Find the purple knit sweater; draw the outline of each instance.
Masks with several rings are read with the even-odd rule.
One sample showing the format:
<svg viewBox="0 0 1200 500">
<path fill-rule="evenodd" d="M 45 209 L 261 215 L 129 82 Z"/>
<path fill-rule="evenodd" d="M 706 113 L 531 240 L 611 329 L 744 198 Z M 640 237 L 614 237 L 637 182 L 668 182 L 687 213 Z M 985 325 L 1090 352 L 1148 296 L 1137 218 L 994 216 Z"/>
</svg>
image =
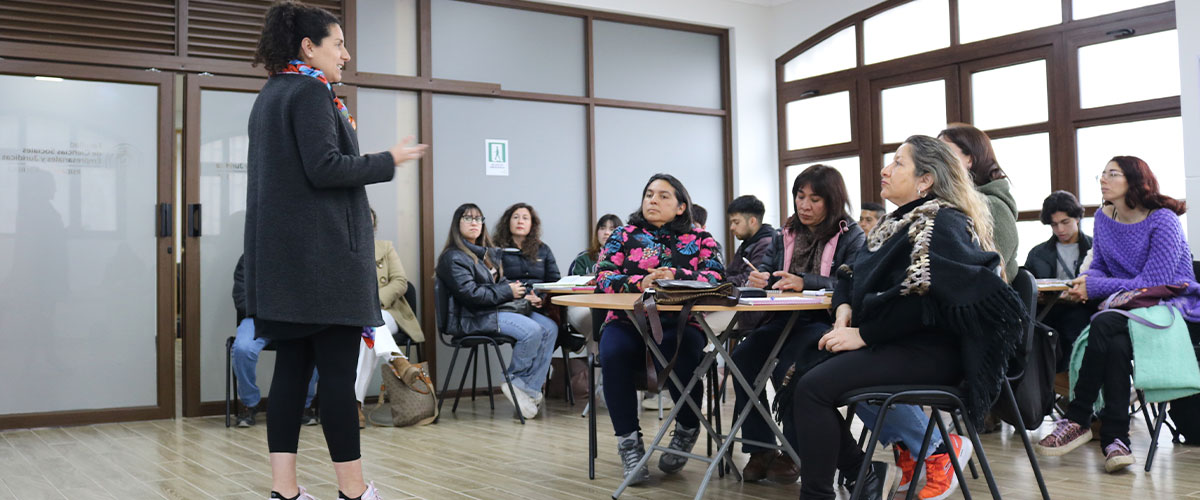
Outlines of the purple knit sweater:
<svg viewBox="0 0 1200 500">
<path fill-rule="evenodd" d="M 1158 209 L 1151 212 L 1144 221 L 1132 224 L 1125 224 L 1114 221 L 1101 210 L 1095 216 L 1093 259 L 1089 269 L 1084 273 L 1088 276 L 1086 286 L 1089 299 L 1103 299 L 1116 292 L 1160 285 L 1188 283 L 1187 292 L 1171 302 L 1180 308 L 1186 320 L 1193 322 L 1200 321 L 1200 285 L 1196 281 L 1192 265 L 1192 257 L 1178 217 L 1169 209 Z"/>
</svg>

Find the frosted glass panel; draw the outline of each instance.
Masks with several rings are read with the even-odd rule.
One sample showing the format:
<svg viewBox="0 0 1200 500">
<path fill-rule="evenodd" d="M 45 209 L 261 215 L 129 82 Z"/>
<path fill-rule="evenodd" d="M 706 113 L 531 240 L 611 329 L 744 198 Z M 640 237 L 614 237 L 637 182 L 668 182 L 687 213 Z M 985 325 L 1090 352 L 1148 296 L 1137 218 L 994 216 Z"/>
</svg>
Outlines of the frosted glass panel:
<svg viewBox="0 0 1200 500">
<path fill-rule="evenodd" d="M 1106 164 L 1112 157 L 1120 155 L 1136 156 L 1146 161 L 1158 180 L 1161 192 L 1170 196 L 1182 199 L 1186 196 L 1183 156 L 1183 137 L 1181 117 L 1172 117 L 1152 120 L 1091 127 L 1077 130 L 1077 155 L 1079 168 L 1080 198 L 1085 205 L 1098 205 L 1101 201 L 1100 187 L 1095 177 L 1102 172 Z"/>
<path fill-rule="evenodd" d="M 997 160 L 1012 184 L 1011 188 L 1019 210 L 1040 210 L 1045 197 L 1051 193 L 1050 147 L 1048 132 L 991 140 Z"/>
<path fill-rule="evenodd" d="M 1000 2 L 993 0 L 958 0 L 958 6 L 960 29 L 960 43 L 968 43 L 976 41 L 1029 30 L 1062 22 L 1062 6 L 1058 1 L 1038 0 L 1007 0 Z"/>
<path fill-rule="evenodd" d="M 842 176 L 848 192 L 848 196 L 851 207 L 849 213 L 857 219 L 858 210 L 861 206 L 860 164 L 859 157 L 852 157 L 840 158 L 805 164 L 793 165 L 788 166 L 786 174 L 787 183 L 784 187 L 784 196 L 789 200 L 787 214 L 791 215 L 795 213 L 794 195 L 792 197 L 792 186 L 797 176 L 811 165 L 821 164 L 835 168 Z"/>
<path fill-rule="evenodd" d="M 914 0 L 883 12 L 864 21 L 864 57 L 866 65 L 946 47 L 950 45 L 950 21 L 948 0 Z"/>
<path fill-rule="evenodd" d="M 356 53 L 350 55 L 357 60 L 357 71 L 414 76 L 418 73 L 418 50 L 417 13 L 416 0 L 357 0 L 357 14 Z"/>
<path fill-rule="evenodd" d="M 397 168 L 393 180 L 387 183 L 372 184 L 366 187 L 370 203 L 377 214 L 377 226 L 376 239 L 392 241 L 410 282 L 421 293 L 420 243 L 419 239 L 420 217 L 420 199 L 419 162 L 409 162 Z M 383 151 L 407 136 L 419 137 L 419 98 L 417 93 L 410 92 L 360 88 L 358 92 L 358 135 L 361 151 L 365 153 Z M 377 395 L 379 388 L 379 370 L 373 372 L 376 380 L 367 386 L 369 395 Z M 435 327 L 422 325 L 427 341 L 435 341 Z M 418 321 L 422 316 L 417 310 Z"/>
<path fill-rule="evenodd" d="M 640 208 L 641 190 L 651 175 L 662 172 L 674 175 L 684 183 L 694 203 L 704 206 L 708 212 L 707 228 L 723 246 L 731 244 L 724 239 L 726 224 L 723 155 L 721 136 L 722 122 L 718 117 L 611 108 L 596 108 L 597 213 L 615 213 L 627 221 L 629 214 Z"/>
<path fill-rule="evenodd" d="M 888 144 L 901 142 L 913 135 L 920 134 L 934 136 L 947 125 L 945 80 L 933 81 L 885 89 L 881 93 L 883 142 Z"/>
<path fill-rule="evenodd" d="M 1089 108 L 1180 95 L 1180 79 L 1177 31 L 1170 30 L 1157 33 L 1081 47 L 1078 51 L 1081 108 Z"/>
<path fill-rule="evenodd" d="M 158 91 L 156 86 L 70 80 L 40 81 L 30 77 L 0 75 L 0 92 L 13 97 L 0 103 L 0 329 L 6 341 L 0 356 L 0 414 L 146 406 L 157 405 L 157 299 L 155 205 L 157 201 Z"/>
<path fill-rule="evenodd" d="M 706 34 L 602 21 L 595 21 L 593 25 L 595 91 L 596 97 L 721 109 L 720 43 L 717 36 Z"/>
<path fill-rule="evenodd" d="M 433 76 L 437 78 L 497 83 L 507 90 L 576 95 L 585 94 L 584 22 L 582 18 L 556 15 L 450 0 L 432 0 L 431 5 Z"/>
<path fill-rule="evenodd" d="M 591 224 L 588 212 L 586 109 L 582 106 L 574 105 L 436 94 L 433 100 L 433 140 L 437 166 L 434 170 L 434 235 L 438 242 L 434 248 L 440 253 L 453 210 L 462 203 L 473 202 L 481 207 L 487 219 L 487 229 L 493 233 L 504 209 L 515 202 L 526 202 L 536 208 L 542 221 L 543 240 L 553 251 L 561 272 L 565 272 L 574 256 L 588 244 Z M 485 139 L 509 140 L 509 176 L 485 176 Z M 438 375 L 445 376 L 451 350 L 439 345 Z M 497 365 L 493 363 L 493 381 L 503 380 Z M 601 167 L 599 178 L 611 175 Z M 634 143 L 625 143 L 624 149 L 636 147 Z M 459 359 L 459 367 L 463 366 L 465 352 Z"/>
<path fill-rule="evenodd" d="M 982 130 L 987 130 L 1020 125 L 1047 122 L 1048 112 L 1046 66 L 1045 59 L 1010 66 L 972 73 L 972 124 Z"/>
<path fill-rule="evenodd" d="M 248 137 L 246 124 L 257 93 L 202 90 L 200 101 L 200 202 L 203 208 L 202 235 L 199 239 L 202 271 L 200 289 L 201 401 L 219 401 L 224 399 L 225 377 L 225 340 L 236 333 L 236 312 L 231 295 L 235 267 L 243 251 L 243 240 L 245 223 Z M 274 352 L 264 351 L 259 360 L 256 381 L 264 396 L 268 396 L 274 361 Z"/>
<path fill-rule="evenodd" d="M 850 96 L 848 90 L 827 95 L 812 97 L 787 103 L 785 110 L 787 123 L 787 145 L 789 150 L 796 150 L 832 144 L 848 143 L 852 140 Z"/>
<path fill-rule="evenodd" d="M 784 68 L 784 81 L 793 81 L 856 67 L 856 40 L 855 27 L 851 26 L 842 30 L 812 47 L 785 63 Z"/>
<path fill-rule="evenodd" d="M 1162 0 L 1072 0 L 1072 15 L 1073 19 L 1082 19 L 1136 8 L 1154 4 L 1163 3 Z"/>
</svg>

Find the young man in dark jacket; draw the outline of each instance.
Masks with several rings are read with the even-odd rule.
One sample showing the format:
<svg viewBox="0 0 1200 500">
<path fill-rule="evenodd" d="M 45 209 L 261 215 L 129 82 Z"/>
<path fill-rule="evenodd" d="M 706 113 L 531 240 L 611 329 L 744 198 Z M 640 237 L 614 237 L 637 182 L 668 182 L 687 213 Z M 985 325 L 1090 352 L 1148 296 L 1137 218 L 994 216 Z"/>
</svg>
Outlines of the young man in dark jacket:
<svg viewBox="0 0 1200 500">
<path fill-rule="evenodd" d="M 1037 279 L 1072 279 L 1078 276 L 1092 244 L 1092 238 L 1081 231 L 1079 225 L 1083 215 L 1083 208 L 1075 196 L 1068 192 L 1059 190 L 1053 193 L 1044 200 L 1040 218 L 1042 223 L 1051 226 L 1054 236 L 1030 250 L 1024 265 Z M 1060 372 L 1066 370 L 1073 344 L 1081 332 L 1089 323 L 1091 315 L 1096 308 L 1083 303 L 1072 303 L 1063 298 L 1047 313 L 1042 322 L 1059 332 L 1058 360 L 1057 367 Z M 1042 304 L 1039 309 L 1046 307 Z"/>
<path fill-rule="evenodd" d="M 773 240 L 778 232 L 770 225 L 762 222 L 765 211 L 765 205 L 753 195 L 745 195 L 735 199 L 727 208 L 729 227 L 736 238 L 742 241 L 730 262 L 726 264 L 727 281 L 738 286 L 745 286 L 750 273 L 773 260 L 774 251 Z"/>
</svg>

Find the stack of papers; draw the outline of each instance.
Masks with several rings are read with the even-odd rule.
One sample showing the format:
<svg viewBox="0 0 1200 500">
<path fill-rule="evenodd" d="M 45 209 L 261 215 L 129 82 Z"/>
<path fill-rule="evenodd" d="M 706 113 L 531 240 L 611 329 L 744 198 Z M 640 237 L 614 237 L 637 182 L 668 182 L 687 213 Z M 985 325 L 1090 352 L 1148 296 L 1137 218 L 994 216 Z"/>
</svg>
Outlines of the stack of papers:
<svg viewBox="0 0 1200 500">
<path fill-rule="evenodd" d="M 744 305 L 786 305 L 809 304 L 818 304 L 823 302 L 823 298 L 812 296 L 772 296 L 774 297 L 751 298 L 743 298 L 739 299 L 739 304 Z"/>
<path fill-rule="evenodd" d="M 540 289 L 544 290 L 551 289 L 560 289 L 593 288 L 587 284 L 596 277 L 593 276 L 582 275 L 580 276 L 568 276 L 562 277 L 559 281 L 550 283 L 540 283 L 533 285 L 534 289 Z"/>
</svg>

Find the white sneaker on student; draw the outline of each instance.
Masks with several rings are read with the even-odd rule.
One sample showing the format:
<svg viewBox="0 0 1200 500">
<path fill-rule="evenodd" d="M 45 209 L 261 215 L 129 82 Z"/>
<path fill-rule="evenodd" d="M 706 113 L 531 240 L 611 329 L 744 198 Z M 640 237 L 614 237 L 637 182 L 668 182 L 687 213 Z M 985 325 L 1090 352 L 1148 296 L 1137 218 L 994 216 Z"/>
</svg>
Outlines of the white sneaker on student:
<svg viewBox="0 0 1200 500">
<path fill-rule="evenodd" d="M 519 410 L 525 419 L 531 419 L 535 418 L 539 410 L 539 406 L 532 396 L 521 389 L 517 388 L 516 387 L 514 396 L 516 397 Z"/>
</svg>

